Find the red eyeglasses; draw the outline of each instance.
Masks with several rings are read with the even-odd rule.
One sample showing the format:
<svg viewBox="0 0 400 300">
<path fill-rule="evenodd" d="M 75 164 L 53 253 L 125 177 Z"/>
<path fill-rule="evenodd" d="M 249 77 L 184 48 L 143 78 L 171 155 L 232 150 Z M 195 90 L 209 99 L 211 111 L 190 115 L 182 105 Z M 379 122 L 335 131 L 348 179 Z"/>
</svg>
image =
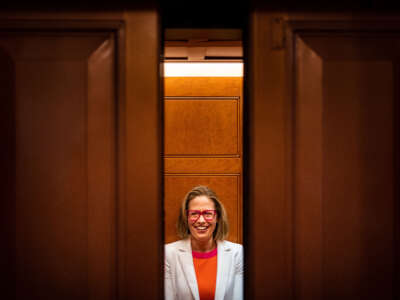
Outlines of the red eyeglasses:
<svg viewBox="0 0 400 300">
<path fill-rule="evenodd" d="M 214 220 L 216 215 L 216 210 L 202 210 L 204 211 L 198 210 L 187 210 L 188 220 L 193 223 L 195 223 L 200 217 L 202 215 L 204 219 L 208 222 L 209 222 Z"/>
</svg>

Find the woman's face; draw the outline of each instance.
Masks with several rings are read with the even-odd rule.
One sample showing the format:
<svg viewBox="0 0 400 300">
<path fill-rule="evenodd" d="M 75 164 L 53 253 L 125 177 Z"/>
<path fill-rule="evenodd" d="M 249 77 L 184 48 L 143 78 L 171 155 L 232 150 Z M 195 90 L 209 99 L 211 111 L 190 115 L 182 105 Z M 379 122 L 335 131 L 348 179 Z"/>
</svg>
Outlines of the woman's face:
<svg viewBox="0 0 400 300">
<path fill-rule="evenodd" d="M 200 242 L 205 242 L 210 241 L 213 237 L 213 233 L 216 227 L 217 221 L 217 216 L 216 211 L 213 218 L 211 219 L 208 211 L 208 218 L 204 211 L 209 210 L 214 210 L 216 209 L 213 201 L 206 196 L 197 196 L 190 201 L 188 206 L 189 214 L 193 211 L 199 211 L 203 212 L 196 221 L 195 218 L 188 217 L 189 231 L 190 229 L 191 237 Z"/>
</svg>

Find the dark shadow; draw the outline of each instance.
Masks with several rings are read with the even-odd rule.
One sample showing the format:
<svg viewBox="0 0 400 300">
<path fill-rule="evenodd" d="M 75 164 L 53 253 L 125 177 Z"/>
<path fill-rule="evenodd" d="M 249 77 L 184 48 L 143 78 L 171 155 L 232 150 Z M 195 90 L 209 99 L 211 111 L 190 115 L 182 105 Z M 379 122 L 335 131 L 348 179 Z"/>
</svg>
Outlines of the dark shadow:
<svg viewBox="0 0 400 300">
<path fill-rule="evenodd" d="M 15 113 L 16 97 L 15 68 L 13 59 L 0 47 L 0 97 L 1 101 L 0 118 L 0 138 L 1 142 L 0 153 L 0 171 L 1 193 L 0 210 L 1 214 L 0 219 L 1 253 L 0 264 L 3 276 L 2 294 L 4 299 L 15 299 L 15 273 L 16 251 L 15 247 L 16 243 L 16 145 L 16 126 Z"/>
</svg>

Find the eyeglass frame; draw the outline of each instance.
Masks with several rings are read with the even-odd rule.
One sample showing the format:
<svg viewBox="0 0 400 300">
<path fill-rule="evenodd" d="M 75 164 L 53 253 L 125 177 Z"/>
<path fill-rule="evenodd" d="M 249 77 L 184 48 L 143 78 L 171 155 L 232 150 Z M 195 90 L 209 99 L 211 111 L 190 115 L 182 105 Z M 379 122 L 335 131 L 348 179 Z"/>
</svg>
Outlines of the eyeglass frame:
<svg viewBox="0 0 400 300">
<path fill-rule="evenodd" d="M 204 220 L 208 222 L 211 221 L 212 221 L 216 218 L 217 214 L 217 210 L 216 209 L 198 210 L 189 210 L 188 208 L 187 213 L 187 215 L 188 221 L 189 219 L 191 223 L 195 223 L 201 218 L 199 217 L 203 216 Z M 189 212 L 198 212 L 199 214 L 198 218 L 194 221 L 190 220 L 189 218 Z M 206 219 L 204 215 L 205 212 L 209 212 L 212 211 L 214 213 L 212 219 Z"/>
</svg>

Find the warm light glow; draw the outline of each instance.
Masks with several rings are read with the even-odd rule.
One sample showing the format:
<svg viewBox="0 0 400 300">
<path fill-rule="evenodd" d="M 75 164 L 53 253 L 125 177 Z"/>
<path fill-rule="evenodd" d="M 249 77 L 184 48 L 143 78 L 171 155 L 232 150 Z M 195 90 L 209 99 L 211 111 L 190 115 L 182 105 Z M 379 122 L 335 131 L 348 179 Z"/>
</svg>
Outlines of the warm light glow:
<svg viewBox="0 0 400 300">
<path fill-rule="evenodd" d="M 243 77 L 243 63 L 239 62 L 219 63 L 213 63 L 209 62 L 205 63 L 193 62 L 178 63 L 174 62 L 165 62 L 164 65 L 164 76 L 167 77 Z"/>
</svg>

